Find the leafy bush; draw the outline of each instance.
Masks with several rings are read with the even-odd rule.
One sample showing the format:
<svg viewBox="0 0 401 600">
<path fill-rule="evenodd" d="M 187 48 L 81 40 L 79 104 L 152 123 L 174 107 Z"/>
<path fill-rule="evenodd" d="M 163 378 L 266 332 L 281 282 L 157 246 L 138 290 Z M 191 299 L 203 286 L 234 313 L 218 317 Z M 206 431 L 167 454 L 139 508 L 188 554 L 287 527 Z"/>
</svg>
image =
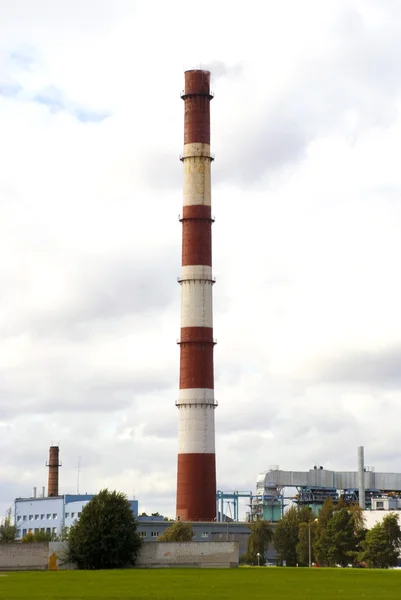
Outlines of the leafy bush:
<svg viewBox="0 0 401 600">
<path fill-rule="evenodd" d="M 141 546 L 141 540 L 137 532 L 137 523 L 125 494 L 105 489 L 101 491 L 84 507 L 79 521 L 70 528 L 68 543 L 69 545 L 68 560 L 76 564 L 81 569 L 107 569 L 120 568 L 134 564 Z"/>
</svg>

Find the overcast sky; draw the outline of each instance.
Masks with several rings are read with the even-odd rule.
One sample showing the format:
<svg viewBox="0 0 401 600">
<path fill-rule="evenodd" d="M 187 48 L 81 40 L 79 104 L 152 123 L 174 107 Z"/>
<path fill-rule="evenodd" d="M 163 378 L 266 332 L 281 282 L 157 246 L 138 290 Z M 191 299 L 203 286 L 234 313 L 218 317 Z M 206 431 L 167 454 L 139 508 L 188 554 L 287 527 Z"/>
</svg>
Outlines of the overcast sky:
<svg viewBox="0 0 401 600">
<path fill-rule="evenodd" d="M 178 397 L 180 292 L 176 279 L 180 272 L 182 181 L 183 104 L 180 98 L 184 68 L 211 68 L 215 98 L 212 103 L 213 199 L 215 337 L 217 472 L 219 490 L 255 490 L 257 474 L 275 464 L 284 469 L 309 470 L 315 463 L 334 470 L 357 469 L 357 445 L 365 445 L 366 463 L 382 471 L 401 472 L 399 445 L 401 386 L 401 168 L 401 3 L 397 0 L 263 0 L 204 2 L 109 0 L 0 0 L 0 515 L 16 497 L 29 495 L 33 486 L 47 485 L 48 445 L 59 442 L 62 463 L 60 492 L 73 493 L 77 488 L 77 463 L 81 455 L 80 492 L 93 493 L 106 486 L 137 496 L 141 510 L 174 515 L 178 417 L 175 402 Z"/>
</svg>

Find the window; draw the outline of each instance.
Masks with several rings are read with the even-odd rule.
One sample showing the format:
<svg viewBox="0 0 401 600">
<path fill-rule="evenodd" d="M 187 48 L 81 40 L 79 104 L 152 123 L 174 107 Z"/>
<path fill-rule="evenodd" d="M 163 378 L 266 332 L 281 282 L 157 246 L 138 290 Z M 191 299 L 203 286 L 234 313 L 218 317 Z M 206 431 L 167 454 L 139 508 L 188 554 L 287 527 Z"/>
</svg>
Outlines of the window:
<svg viewBox="0 0 401 600">
<path fill-rule="evenodd" d="M 53 513 L 53 517 L 51 518 L 56 519 L 57 519 L 57 513 Z"/>
<path fill-rule="evenodd" d="M 157 537 L 159 536 L 159 532 L 155 531 L 152 531 L 151 533 L 151 537 Z"/>
<path fill-rule="evenodd" d="M 35 534 L 40 530 L 38 528 L 34 528 L 34 530 L 33 530 Z"/>
<path fill-rule="evenodd" d="M 33 520 L 33 515 L 29 515 L 29 521 Z"/>
<path fill-rule="evenodd" d="M 139 534 L 140 537 L 145 537 L 147 536 L 147 532 L 145 531 L 140 531 Z"/>
<path fill-rule="evenodd" d="M 384 502 L 382 501 L 377 501 L 376 506 L 377 509 L 383 509 L 384 507 Z"/>
<path fill-rule="evenodd" d="M 35 514 L 35 520 L 39 520 L 39 514 Z"/>
<path fill-rule="evenodd" d="M 23 538 L 27 533 L 27 529 L 23 529 L 22 532 Z"/>
<path fill-rule="evenodd" d="M 32 534 L 32 530 L 30 527 L 28 530 L 29 535 L 30 534 Z"/>
<path fill-rule="evenodd" d="M 20 538 L 21 536 L 21 530 L 19 529 L 17 529 L 16 534 L 16 538 Z"/>
<path fill-rule="evenodd" d="M 45 514 L 41 514 L 40 518 L 42 519 L 40 520 L 44 520 L 45 518 Z"/>
<path fill-rule="evenodd" d="M 27 517 L 25 514 L 23 517 L 23 521 L 27 521 Z"/>
<path fill-rule="evenodd" d="M 78 512 L 77 515 L 79 519 L 81 516 L 81 512 Z"/>
<path fill-rule="evenodd" d="M 71 514 L 71 518 L 75 518 L 75 512 L 72 512 Z"/>
<path fill-rule="evenodd" d="M 53 534 L 57 534 L 57 527 L 53 527 Z"/>
<path fill-rule="evenodd" d="M 70 514 L 69 516 L 69 512 L 66 512 L 65 514 L 65 518 L 69 518 Z"/>
<path fill-rule="evenodd" d="M 19 516 L 21 515 L 17 516 L 17 521 L 21 521 L 21 516 Z"/>
<path fill-rule="evenodd" d="M 51 528 L 49 527 L 46 528 L 46 533 L 50 534 L 51 532 Z"/>
<path fill-rule="evenodd" d="M 45 528 L 41 528 L 40 531 L 42 533 L 46 532 L 45 531 Z"/>
<path fill-rule="evenodd" d="M 49 513 L 47 513 L 46 518 L 47 520 L 51 519 L 51 514 Z"/>
</svg>

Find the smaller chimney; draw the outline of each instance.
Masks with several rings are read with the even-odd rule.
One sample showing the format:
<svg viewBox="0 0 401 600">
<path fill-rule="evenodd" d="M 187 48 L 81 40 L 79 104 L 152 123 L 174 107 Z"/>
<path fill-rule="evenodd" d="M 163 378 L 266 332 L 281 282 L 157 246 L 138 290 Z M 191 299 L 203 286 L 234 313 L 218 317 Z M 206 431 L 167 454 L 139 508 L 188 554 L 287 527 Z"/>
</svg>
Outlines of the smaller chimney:
<svg viewBox="0 0 401 600">
<path fill-rule="evenodd" d="M 45 486 L 43 486 L 42 489 L 42 497 L 45 498 Z"/>
<path fill-rule="evenodd" d="M 48 482 L 48 496 L 50 497 L 59 495 L 59 468 L 61 465 L 59 462 L 59 446 L 51 446 L 49 450 L 49 461 L 47 465 L 49 469 Z"/>
<path fill-rule="evenodd" d="M 359 502 L 359 506 L 363 509 L 365 509 L 365 478 L 364 455 L 364 446 L 359 446 L 358 449 L 358 480 Z"/>
<path fill-rule="evenodd" d="M 36 498 L 37 496 L 37 487 L 33 487 L 33 498 Z"/>
</svg>

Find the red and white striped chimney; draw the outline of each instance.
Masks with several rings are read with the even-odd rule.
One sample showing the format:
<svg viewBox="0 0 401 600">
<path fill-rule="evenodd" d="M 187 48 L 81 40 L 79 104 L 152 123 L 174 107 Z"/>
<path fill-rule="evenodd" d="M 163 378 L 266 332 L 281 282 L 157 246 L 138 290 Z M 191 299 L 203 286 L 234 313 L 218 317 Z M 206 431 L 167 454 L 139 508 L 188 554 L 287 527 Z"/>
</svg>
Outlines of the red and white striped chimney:
<svg viewBox="0 0 401 600">
<path fill-rule="evenodd" d="M 180 380 L 179 398 L 177 404 L 179 411 L 179 436 L 176 519 L 188 521 L 213 521 L 216 516 L 216 484 L 214 411 L 216 404 L 214 397 L 213 336 L 212 266 L 211 165 L 213 158 L 210 152 L 210 103 L 212 96 L 210 90 L 210 72 L 202 70 L 185 71 L 185 89 L 182 95 L 185 105 L 184 132 L 184 152 L 181 158 L 184 169 L 184 190 L 182 222 L 182 268 L 180 280 L 181 290 Z"/>
</svg>

